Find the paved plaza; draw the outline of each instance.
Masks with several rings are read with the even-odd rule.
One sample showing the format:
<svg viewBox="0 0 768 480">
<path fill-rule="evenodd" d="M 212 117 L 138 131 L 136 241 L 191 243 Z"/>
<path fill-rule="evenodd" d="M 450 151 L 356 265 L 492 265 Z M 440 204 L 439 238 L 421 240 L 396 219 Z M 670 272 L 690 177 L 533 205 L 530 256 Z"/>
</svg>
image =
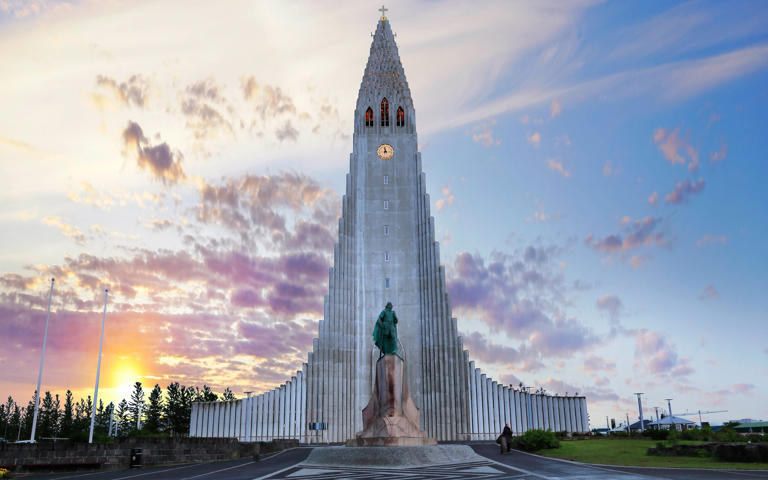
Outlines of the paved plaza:
<svg viewBox="0 0 768 480">
<path fill-rule="evenodd" d="M 267 479 L 317 480 L 348 479 L 360 480 L 385 478 L 389 480 L 510 479 L 528 480 L 543 479 L 597 480 L 698 479 L 712 480 L 751 479 L 768 479 L 768 471 L 680 469 L 600 466 L 563 461 L 516 451 L 500 456 L 497 446 L 492 444 L 472 444 L 472 448 L 479 455 L 477 460 L 426 466 L 374 467 L 313 465 L 305 463 L 313 447 L 300 447 L 264 458 L 258 462 L 250 460 L 237 460 L 213 463 L 104 472 L 76 473 L 30 476 L 24 478 L 59 480 L 69 479 L 92 480 L 121 480 L 125 479 L 148 480 L 166 479 L 171 480 L 216 479 L 246 480 Z"/>
</svg>

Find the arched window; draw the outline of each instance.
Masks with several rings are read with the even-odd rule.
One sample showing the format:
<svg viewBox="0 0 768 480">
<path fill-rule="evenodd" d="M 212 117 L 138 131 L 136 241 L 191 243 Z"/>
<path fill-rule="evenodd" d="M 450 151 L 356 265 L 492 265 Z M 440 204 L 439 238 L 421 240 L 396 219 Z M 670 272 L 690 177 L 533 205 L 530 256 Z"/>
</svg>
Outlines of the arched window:
<svg viewBox="0 0 768 480">
<path fill-rule="evenodd" d="M 366 127 L 370 127 L 374 126 L 374 115 L 372 110 L 373 109 L 369 107 L 366 112 L 365 117 L 365 125 Z"/>
<path fill-rule="evenodd" d="M 388 102 L 386 98 L 383 98 L 382 102 L 381 103 L 381 126 L 389 126 L 390 122 L 389 121 L 389 106 Z"/>
<path fill-rule="evenodd" d="M 399 127 L 403 127 L 405 124 L 405 118 L 404 111 L 402 107 L 398 107 L 396 121 L 396 125 Z"/>
</svg>

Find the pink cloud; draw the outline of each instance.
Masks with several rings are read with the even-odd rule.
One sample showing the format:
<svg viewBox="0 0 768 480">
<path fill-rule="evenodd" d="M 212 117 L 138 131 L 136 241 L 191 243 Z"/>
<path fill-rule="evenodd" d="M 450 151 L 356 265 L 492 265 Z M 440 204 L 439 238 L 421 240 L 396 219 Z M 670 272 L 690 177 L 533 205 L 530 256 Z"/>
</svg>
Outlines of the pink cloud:
<svg viewBox="0 0 768 480">
<path fill-rule="evenodd" d="M 666 204 L 677 204 L 684 203 L 690 195 L 702 192 L 706 185 L 705 181 L 701 178 L 696 182 L 692 182 L 687 179 L 681 182 L 678 182 L 674 190 L 666 195 L 664 200 Z"/>
<path fill-rule="evenodd" d="M 709 244 L 715 243 L 719 243 L 723 245 L 728 245 L 728 238 L 724 235 L 712 235 L 714 234 L 706 234 L 696 241 L 696 246 L 699 247 Z"/>
<path fill-rule="evenodd" d="M 675 128 L 672 132 L 662 128 L 658 128 L 654 133 L 654 141 L 661 152 L 667 161 L 672 164 L 685 164 L 686 160 L 683 155 L 687 155 L 690 160 L 688 167 L 689 171 L 694 172 L 698 170 L 699 166 L 699 157 L 698 153 L 688 141 L 680 136 L 680 128 Z"/>
<path fill-rule="evenodd" d="M 596 238 L 590 233 L 585 239 L 585 244 L 600 252 L 611 254 L 626 252 L 645 246 L 663 246 L 667 244 L 667 240 L 662 232 L 655 231 L 661 222 L 661 218 L 647 217 L 626 225 L 623 230 L 623 233 L 614 234 L 603 238 Z"/>
</svg>

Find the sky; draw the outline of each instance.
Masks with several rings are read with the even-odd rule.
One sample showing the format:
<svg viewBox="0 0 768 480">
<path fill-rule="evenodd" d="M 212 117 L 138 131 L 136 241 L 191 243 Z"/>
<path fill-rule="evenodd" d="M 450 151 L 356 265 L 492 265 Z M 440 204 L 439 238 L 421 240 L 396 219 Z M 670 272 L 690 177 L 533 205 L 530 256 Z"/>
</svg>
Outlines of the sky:
<svg viewBox="0 0 768 480">
<path fill-rule="evenodd" d="M 637 414 L 636 392 L 643 392 L 646 415 L 672 398 L 673 412 L 728 410 L 704 416 L 714 424 L 731 419 L 768 419 L 768 191 L 765 187 L 768 113 L 768 6 L 763 2 L 655 2 L 533 1 L 472 3 L 449 1 L 393 1 L 386 5 L 415 105 L 417 134 L 454 316 L 471 359 L 500 382 L 586 396 L 593 428 Z M 0 393 L 26 405 L 36 386 L 51 277 L 56 277 L 41 390 L 92 395 L 105 290 L 109 288 L 100 393 L 105 402 L 128 397 L 133 382 L 209 386 L 219 393 L 229 386 L 237 396 L 272 389 L 300 369 L 318 331 L 352 146 L 353 112 L 380 5 L 372 2 L 184 2 L 0 0 L 0 336 Z"/>
</svg>

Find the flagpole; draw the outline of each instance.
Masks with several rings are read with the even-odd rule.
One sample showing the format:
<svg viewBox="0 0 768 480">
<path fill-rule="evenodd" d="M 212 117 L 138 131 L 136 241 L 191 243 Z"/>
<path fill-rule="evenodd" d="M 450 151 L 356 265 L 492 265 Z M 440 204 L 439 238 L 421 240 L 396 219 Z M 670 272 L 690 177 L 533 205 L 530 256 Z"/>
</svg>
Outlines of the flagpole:
<svg viewBox="0 0 768 480">
<path fill-rule="evenodd" d="M 35 394 L 35 407 L 31 432 L 30 441 L 34 443 L 39 407 L 39 402 L 43 367 L 46 347 L 48 327 L 49 323 L 52 298 L 55 278 L 52 278 L 49 296 L 48 312 L 47 313 L 42 350 L 37 387 Z"/>
<path fill-rule="evenodd" d="M 103 317 L 98 360 L 97 367 L 95 387 L 92 414 L 90 425 L 89 439 L 89 443 L 92 443 L 94 428 L 94 423 L 98 399 L 98 391 L 100 371 L 101 359 L 104 335 L 106 311 L 107 305 L 108 289 L 105 289 L 105 295 Z"/>
</svg>

